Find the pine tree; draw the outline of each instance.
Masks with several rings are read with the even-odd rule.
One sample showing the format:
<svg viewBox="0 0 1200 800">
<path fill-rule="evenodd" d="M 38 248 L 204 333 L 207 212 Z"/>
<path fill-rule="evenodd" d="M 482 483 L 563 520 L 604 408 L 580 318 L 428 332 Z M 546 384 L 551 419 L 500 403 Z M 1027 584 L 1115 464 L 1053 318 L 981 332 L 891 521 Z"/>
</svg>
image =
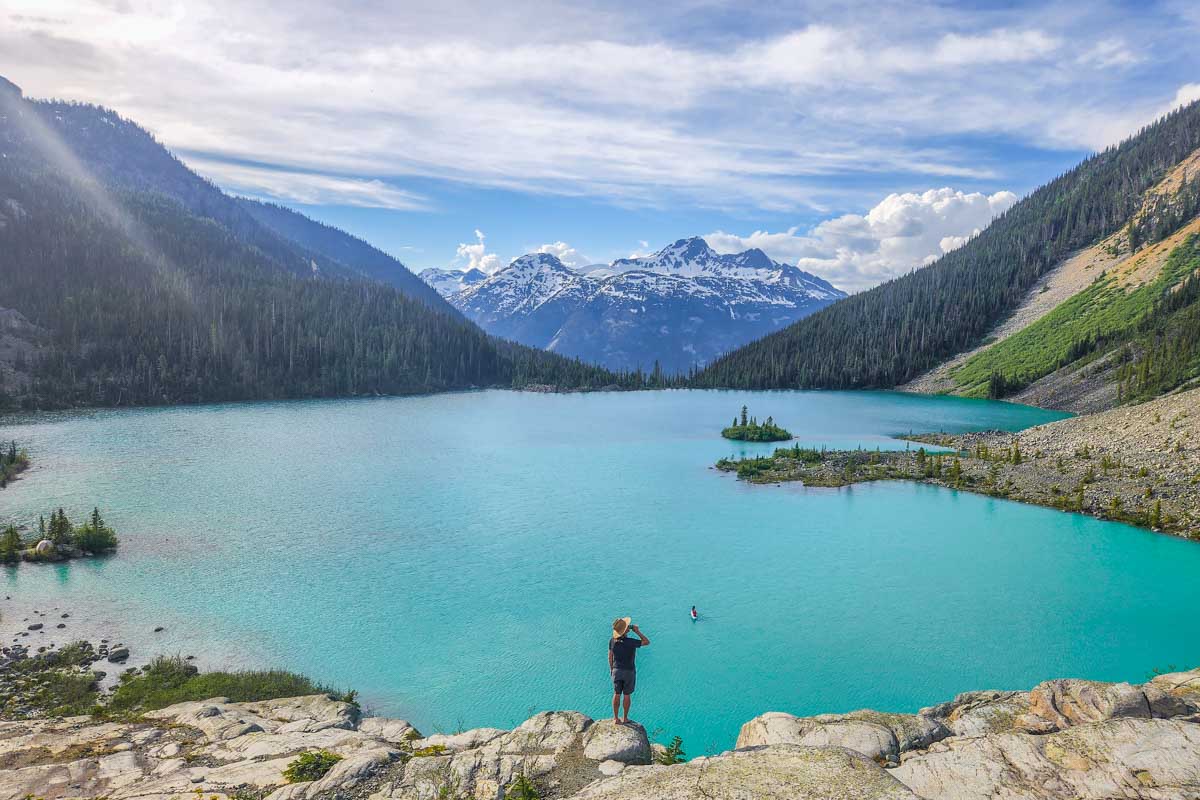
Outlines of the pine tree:
<svg viewBox="0 0 1200 800">
<path fill-rule="evenodd" d="M 51 516 L 49 535 L 50 540 L 54 545 L 56 549 L 66 547 L 72 544 L 74 531 L 73 527 L 62 508 L 60 508 Z"/>
<path fill-rule="evenodd" d="M 13 563 L 19 560 L 23 544 L 18 531 L 14 525 L 8 525 L 0 537 L 0 562 L 7 563 Z"/>
<path fill-rule="evenodd" d="M 116 549 L 118 541 L 112 530 L 106 526 L 97 508 L 94 508 L 90 520 L 74 532 L 74 543 L 78 549 L 85 552 L 95 554 L 108 552 Z"/>
</svg>

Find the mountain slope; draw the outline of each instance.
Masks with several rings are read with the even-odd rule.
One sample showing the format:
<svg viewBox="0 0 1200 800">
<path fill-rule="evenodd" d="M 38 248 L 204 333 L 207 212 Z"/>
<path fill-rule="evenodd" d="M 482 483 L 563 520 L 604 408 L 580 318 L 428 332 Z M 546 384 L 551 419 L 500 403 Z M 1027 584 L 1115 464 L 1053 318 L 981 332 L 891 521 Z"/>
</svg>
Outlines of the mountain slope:
<svg viewBox="0 0 1200 800">
<path fill-rule="evenodd" d="M 273 231 L 310 251 L 323 255 L 368 278 L 392 285 L 434 309 L 447 310 L 447 305 L 441 296 L 398 260 L 368 243 L 341 230 L 316 221 L 294 211 L 275 204 L 261 202 L 246 198 L 238 198 L 237 203 L 260 223 Z"/>
<path fill-rule="evenodd" d="M 245 242 L 256 247 L 287 268 L 302 274 L 316 269 L 327 277 L 366 278 L 384 281 L 442 311 L 449 310 L 443 300 L 397 260 L 346 233 L 280 207 L 229 197 L 213 184 L 190 170 L 140 126 L 107 109 L 83 104 L 48 101 L 24 101 L 24 112 L 37 118 L 39 138 L 51 135 L 83 169 L 107 186 L 137 192 L 155 192 L 171 198 L 193 214 L 214 219 Z M 46 142 L 22 140 L 14 128 L 6 139 L 10 152 L 28 155 Z"/>
<path fill-rule="evenodd" d="M 987 334 L 1018 307 L 1036 282 L 1072 253 L 1128 225 L 1136 246 L 1162 238 L 1196 212 L 1179 205 L 1139 216 L 1145 193 L 1200 146 L 1200 102 L 1166 115 L 1134 137 L 1087 160 L 1018 203 L 964 246 L 947 254 L 932 265 L 845 300 L 790 327 L 718 359 L 696 377 L 696 385 L 753 388 L 817 387 L 822 388 L 892 387 L 911 380 L 958 353 L 979 345 Z"/>
<path fill-rule="evenodd" d="M 181 182 L 198 193 L 188 205 L 161 191 L 130 188 L 143 182 L 102 177 L 123 173 L 177 174 L 157 169 L 172 158 L 134 126 L 110 125 L 130 137 L 128 148 L 104 130 L 109 164 L 97 177 L 45 116 L 48 105 L 31 103 L 0 86 L 0 302 L 27 323 L 6 326 L 4 353 L 15 353 L 13 363 L 0 368 L 0 399 L 33 407 L 167 403 L 432 391 L 480 386 L 547 384 L 565 387 L 637 385 L 634 380 L 533 349 L 497 341 L 452 311 L 437 310 L 389 285 L 314 269 L 303 250 L 254 221 L 231 200 L 198 178 Z M 87 110 L 106 127 L 108 112 L 92 107 L 71 107 L 76 120 Z M 8 342 L 24 332 L 37 332 L 37 342 Z M 195 207 L 216 209 L 217 217 L 194 212 Z"/>
<path fill-rule="evenodd" d="M 793 266 L 774 262 L 758 249 L 731 255 L 716 254 L 701 238 L 678 241 L 651 256 L 620 260 L 607 267 L 589 267 L 585 272 L 567 267 L 550 253 L 524 255 L 485 279 L 442 271 L 425 271 L 421 275 L 449 293 L 449 300 L 467 316 L 495 335 L 623 370 L 648 369 L 655 364 L 668 373 L 684 373 L 737 346 L 798 319 L 846 295 L 832 285 Z"/>
</svg>

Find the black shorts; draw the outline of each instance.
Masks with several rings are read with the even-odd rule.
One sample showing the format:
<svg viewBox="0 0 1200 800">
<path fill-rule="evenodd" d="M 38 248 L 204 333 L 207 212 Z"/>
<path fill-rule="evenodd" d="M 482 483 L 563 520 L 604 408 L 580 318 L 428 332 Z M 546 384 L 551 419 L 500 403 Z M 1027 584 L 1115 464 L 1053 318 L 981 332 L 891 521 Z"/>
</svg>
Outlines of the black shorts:
<svg viewBox="0 0 1200 800">
<path fill-rule="evenodd" d="M 621 669 L 615 668 L 611 671 L 614 693 L 617 694 L 630 695 L 634 692 L 636 683 L 636 671 L 629 669 Z"/>
</svg>

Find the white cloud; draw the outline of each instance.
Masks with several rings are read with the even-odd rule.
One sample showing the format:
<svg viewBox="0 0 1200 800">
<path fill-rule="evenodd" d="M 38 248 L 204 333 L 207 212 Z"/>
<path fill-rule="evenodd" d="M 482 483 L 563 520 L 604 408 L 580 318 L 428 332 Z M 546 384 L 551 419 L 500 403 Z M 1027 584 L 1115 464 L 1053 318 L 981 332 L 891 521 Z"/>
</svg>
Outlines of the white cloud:
<svg viewBox="0 0 1200 800">
<path fill-rule="evenodd" d="M 638 240 L 637 245 L 625 258 L 634 259 L 641 258 L 652 254 L 657 251 L 651 249 L 649 242 L 646 240 Z"/>
<path fill-rule="evenodd" d="M 1179 107 L 1200 99 L 1200 83 L 1186 83 L 1178 87 L 1173 98 L 1150 110 L 1136 107 L 1112 108 L 1088 103 L 1066 111 L 1047 128 L 1050 139 L 1067 147 L 1076 142 L 1086 142 L 1092 149 L 1099 150 L 1128 138 L 1151 121 Z"/>
<path fill-rule="evenodd" d="M 990 173 L 975 151 L 946 145 L 958 134 L 990 134 L 1061 147 L 1097 146 L 1148 120 L 1167 98 L 1153 85 L 1134 91 L 1099 68 L 1187 50 L 1171 46 L 1172 30 L 1091 19 L 1071 9 L 1040 9 L 1033 26 L 1024 11 L 990 10 L 986 15 L 942 4 L 840 4 L 788 11 L 741 10 L 764 24 L 726 31 L 708 23 L 726 18 L 701 5 L 507 4 L 503 13 L 475 0 L 448 0 L 435 6 L 362 4 L 351 15 L 328 3 L 299 0 L 285 7 L 237 0 L 193 0 L 187 3 L 127 0 L 127 13 L 117 14 L 102 0 L 56 0 L 49 15 L 44 0 L 0 0 L 0 70 L 31 94 L 105 103 L 146 125 L 170 147 L 217 160 L 267 163 L 284 173 L 378 177 L 384 187 L 355 187 L 349 195 L 389 203 L 405 202 L 382 189 L 412 175 L 546 193 L 599 196 L 619 203 L 669 205 L 681 200 L 712 206 L 781 209 L 828 206 L 841 176 L 884 173 L 949 178 Z M 312 180 L 270 178 L 272 191 L 312 197 Z M 1082 58 L 1076 40 L 1098 43 Z M 1101 124 L 1104 113 L 1121 118 L 1118 124 Z"/>
<path fill-rule="evenodd" d="M 476 239 L 476 243 L 460 243 L 457 248 L 457 258 L 466 262 L 463 269 L 478 269 L 489 274 L 496 272 L 503 266 L 499 257 L 494 253 L 486 253 L 485 234 L 477 228 L 474 232 Z"/>
<path fill-rule="evenodd" d="M 860 291 L 934 261 L 943 254 L 962 245 L 986 226 L 993 218 L 1013 205 L 1019 199 L 1012 192 L 1002 191 L 989 195 L 943 188 L 917 193 L 891 194 L 863 215 L 847 214 L 824 221 L 804 235 L 796 227 L 783 232 L 756 231 L 744 237 L 719 230 L 704 237 L 715 251 L 729 253 L 757 247 L 777 260 L 793 263 L 828 280 L 846 291 Z"/>
<path fill-rule="evenodd" d="M 1083 52 L 1079 58 L 1080 62 L 1100 68 L 1125 67 L 1138 63 L 1143 59 L 1129 48 L 1123 39 L 1115 37 L 1101 40 Z"/>
<path fill-rule="evenodd" d="M 554 255 L 565 265 L 569 267 L 576 267 L 583 266 L 589 263 L 588 259 L 564 241 L 557 241 L 557 242 L 541 245 L 532 252 L 543 253 L 548 253 Z"/>
<path fill-rule="evenodd" d="M 1200 99 L 1200 83 L 1189 83 L 1181 86 L 1178 90 L 1174 98 L 1163 111 L 1168 111 L 1193 102 Z"/>
<path fill-rule="evenodd" d="M 940 39 L 932 54 L 933 61 L 945 66 L 957 66 L 1024 62 L 1047 58 L 1063 44 L 1059 38 L 1038 30 L 1011 31 L 1007 30 L 998 30 L 977 35 L 947 34 Z"/>
<path fill-rule="evenodd" d="M 426 199 L 414 193 L 399 189 L 376 179 L 361 179 L 299 172 L 238 164 L 202 158 L 187 158 L 186 163 L 195 171 L 233 192 L 312 205 L 339 205 L 407 210 L 420 210 L 429 207 Z"/>
</svg>

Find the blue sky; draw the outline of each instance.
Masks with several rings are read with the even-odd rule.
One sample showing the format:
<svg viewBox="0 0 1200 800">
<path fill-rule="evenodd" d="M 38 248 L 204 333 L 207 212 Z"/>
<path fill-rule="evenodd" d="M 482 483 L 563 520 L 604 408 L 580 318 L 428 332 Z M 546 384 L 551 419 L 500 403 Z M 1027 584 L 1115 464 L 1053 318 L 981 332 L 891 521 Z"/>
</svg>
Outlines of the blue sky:
<svg viewBox="0 0 1200 800">
<path fill-rule="evenodd" d="M 1180 103 L 1200 97 L 1200 3 L 1061 3 L 839 2 L 738 4 L 707 0 L 677 3 L 439 2 L 271 3 L 254 0 L 0 0 L 0 71 L 30 94 L 102 103 L 143 124 L 188 163 L 229 191 L 278 201 L 358 234 L 415 268 L 478 265 L 491 270 L 540 247 L 581 265 L 651 251 L 684 236 L 703 235 L 722 252 L 757 246 L 855 291 L 918 266 L 959 244 L 1030 189 Z"/>
</svg>

